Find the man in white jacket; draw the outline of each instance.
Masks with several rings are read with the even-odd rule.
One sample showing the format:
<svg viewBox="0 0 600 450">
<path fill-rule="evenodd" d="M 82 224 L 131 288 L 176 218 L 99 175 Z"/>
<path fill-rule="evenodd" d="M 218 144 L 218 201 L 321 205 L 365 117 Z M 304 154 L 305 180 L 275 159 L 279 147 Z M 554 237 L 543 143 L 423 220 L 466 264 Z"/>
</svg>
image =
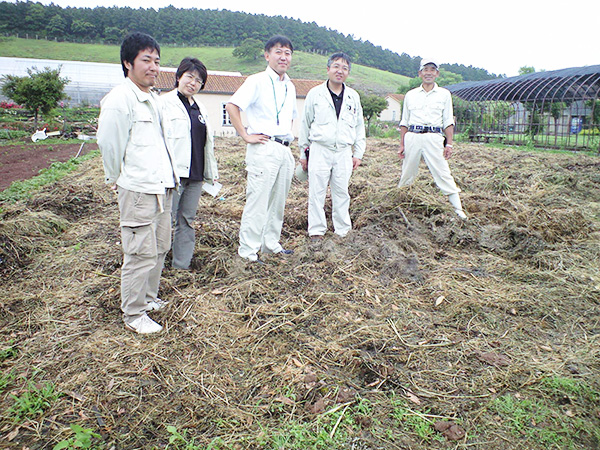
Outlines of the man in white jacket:
<svg viewBox="0 0 600 450">
<path fill-rule="evenodd" d="M 328 184 L 331 188 L 332 210 L 332 220 L 335 234 L 344 237 L 352 228 L 349 210 L 350 198 L 348 186 L 352 171 L 360 165 L 365 151 L 366 142 L 363 112 L 359 94 L 345 84 L 351 68 L 351 61 L 349 56 L 343 53 L 335 53 L 329 59 L 327 65 L 328 81 L 310 90 L 306 99 L 299 132 L 300 162 L 304 170 L 308 170 L 309 178 L 308 232 L 312 240 L 319 240 L 325 235 L 327 228 L 324 206 Z"/>
<path fill-rule="evenodd" d="M 160 332 L 163 327 L 146 315 L 148 311 L 160 309 L 166 304 L 157 298 L 160 278 L 166 254 L 171 246 L 171 211 L 172 193 L 178 182 L 173 165 L 173 157 L 166 147 L 160 124 L 160 113 L 157 104 L 157 96 L 150 91 L 159 73 L 160 49 L 158 44 L 151 36 L 141 33 L 132 33 L 125 38 L 121 47 L 121 61 L 126 79 L 124 83 L 114 88 L 101 102 L 97 139 L 102 155 L 106 183 L 118 192 L 122 248 L 124 255 L 121 276 L 121 307 L 126 328 L 141 334 Z"/>
</svg>

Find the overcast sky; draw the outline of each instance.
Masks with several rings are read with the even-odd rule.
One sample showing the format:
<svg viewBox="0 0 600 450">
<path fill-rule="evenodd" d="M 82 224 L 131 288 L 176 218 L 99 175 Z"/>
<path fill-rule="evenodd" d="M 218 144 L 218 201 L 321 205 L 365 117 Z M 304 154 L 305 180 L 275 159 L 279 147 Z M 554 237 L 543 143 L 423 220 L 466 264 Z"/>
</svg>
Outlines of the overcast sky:
<svg viewBox="0 0 600 450">
<path fill-rule="evenodd" d="M 221 9 L 273 16 L 279 15 L 317 24 L 394 51 L 412 56 L 431 57 L 442 63 L 457 63 L 486 69 L 491 73 L 516 76 L 520 67 L 532 66 L 537 70 L 551 70 L 600 64 L 600 52 L 597 47 L 598 39 L 600 4 L 598 0 L 567 1 L 547 0 L 503 0 L 492 2 L 469 0 L 431 0 L 420 2 L 369 0 L 354 1 L 290 0 L 282 1 L 264 0 L 53 0 L 54 4 L 64 7 L 124 6 L 160 9 L 171 4 L 178 8 Z M 41 0 L 46 5 L 51 1 Z"/>
</svg>

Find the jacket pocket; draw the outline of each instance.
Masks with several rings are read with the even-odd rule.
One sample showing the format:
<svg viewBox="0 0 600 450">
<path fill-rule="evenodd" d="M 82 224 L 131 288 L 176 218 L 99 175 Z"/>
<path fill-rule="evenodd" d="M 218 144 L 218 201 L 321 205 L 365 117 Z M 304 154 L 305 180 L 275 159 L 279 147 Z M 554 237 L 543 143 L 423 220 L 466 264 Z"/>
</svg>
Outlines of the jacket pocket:
<svg viewBox="0 0 600 450">
<path fill-rule="evenodd" d="M 133 123 L 131 133 L 131 143 L 136 146 L 147 146 L 155 144 L 156 134 L 156 125 L 151 113 L 148 111 L 135 111 L 134 114 Z"/>
<path fill-rule="evenodd" d="M 184 139 L 190 136 L 190 129 L 189 118 L 185 117 L 173 117 L 168 120 L 166 125 L 165 136 L 168 139 Z"/>
</svg>

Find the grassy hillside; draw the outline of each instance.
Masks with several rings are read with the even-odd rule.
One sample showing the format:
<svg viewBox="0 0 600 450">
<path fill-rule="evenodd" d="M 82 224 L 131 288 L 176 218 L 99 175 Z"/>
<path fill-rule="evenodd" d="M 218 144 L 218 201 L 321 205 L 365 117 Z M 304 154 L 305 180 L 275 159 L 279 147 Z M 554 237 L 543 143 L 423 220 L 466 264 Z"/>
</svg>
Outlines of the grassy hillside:
<svg viewBox="0 0 600 450">
<path fill-rule="evenodd" d="M 7 38 L 0 41 L 0 56 L 85 61 L 111 63 L 119 63 L 119 45 L 84 44 L 15 38 Z M 161 48 L 162 65 L 166 67 L 176 67 L 184 56 L 195 56 L 204 62 L 209 70 L 236 71 L 246 75 L 262 70 L 265 66 L 264 60 L 260 58 L 255 61 L 242 61 L 232 56 L 232 47 L 166 47 Z M 355 65 L 347 82 L 353 87 L 370 92 L 382 94 L 396 91 L 398 87 L 408 82 L 408 77 L 363 66 Z M 327 56 L 295 51 L 290 76 L 294 78 L 324 79 Z"/>
</svg>

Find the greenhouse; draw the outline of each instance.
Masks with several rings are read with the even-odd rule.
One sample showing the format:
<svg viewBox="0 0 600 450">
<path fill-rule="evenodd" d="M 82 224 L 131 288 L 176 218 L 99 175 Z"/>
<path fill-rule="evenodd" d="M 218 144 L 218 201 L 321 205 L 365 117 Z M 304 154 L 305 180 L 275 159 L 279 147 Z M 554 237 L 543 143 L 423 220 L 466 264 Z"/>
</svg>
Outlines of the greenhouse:
<svg viewBox="0 0 600 450">
<path fill-rule="evenodd" d="M 582 67 L 535 73 L 509 78 L 503 78 L 480 82 L 464 82 L 446 87 L 453 93 L 456 121 L 456 131 L 465 135 L 472 141 L 541 146 L 549 147 L 600 151 L 600 65 Z"/>
<path fill-rule="evenodd" d="M 120 64 L 97 63 L 91 62 L 69 61 L 23 58 L 0 57 L 0 77 L 6 75 L 27 76 L 27 70 L 33 68 L 41 71 L 45 68 L 56 69 L 60 67 L 60 75 L 69 79 L 69 83 L 65 87 L 65 92 L 68 97 L 64 103 L 71 105 L 98 105 L 103 97 L 115 86 L 123 82 L 124 78 L 123 70 Z"/>
</svg>

